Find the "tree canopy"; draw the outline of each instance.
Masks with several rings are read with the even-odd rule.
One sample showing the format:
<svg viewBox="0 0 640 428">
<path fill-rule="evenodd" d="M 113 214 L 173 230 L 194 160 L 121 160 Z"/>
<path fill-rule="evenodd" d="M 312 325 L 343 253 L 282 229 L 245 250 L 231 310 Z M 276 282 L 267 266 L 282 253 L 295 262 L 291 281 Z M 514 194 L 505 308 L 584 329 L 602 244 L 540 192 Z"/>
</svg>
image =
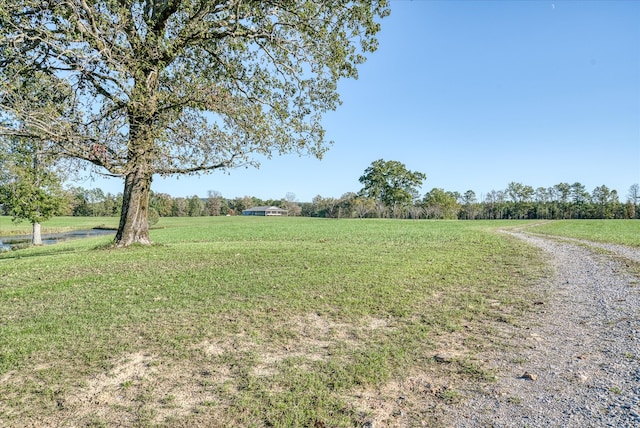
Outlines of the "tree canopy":
<svg viewBox="0 0 640 428">
<path fill-rule="evenodd" d="M 460 205 L 459 200 L 461 200 L 462 196 L 455 193 L 446 191 L 440 188 L 434 188 L 425 194 L 422 201 L 426 216 L 429 218 L 440 219 L 457 219 L 460 209 Z"/>
<path fill-rule="evenodd" d="M 59 210 L 64 199 L 59 176 L 52 168 L 51 160 L 42 142 L 16 137 L 1 139 L 0 150 L 0 203 L 6 206 L 6 211 L 12 216 L 14 221 L 28 220 L 33 226 L 32 243 L 37 245 L 41 244 L 40 223 L 50 218 Z"/>
<path fill-rule="evenodd" d="M 375 199 L 380 201 L 389 207 L 409 205 L 419 196 L 418 189 L 426 178 L 426 174 L 419 172 L 415 172 L 408 170 L 404 164 L 398 161 L 387 161 L 380 159 L 375 161 L 365 170 L 363 175 L 359 178 L 360 183 L 364 186 L 359 193 L 363 196 Z"/>
<path fill-rule="evenodd" d="M 328 146 L 320 120 L 323 113 L 335 109 L 340 103 L 337 84 L 341 78 L 357 78 L 357 67 L 377 46 L 378 19 L 389 14 L 387 1 L 266 1 L 152 0 L 138 1 L 112 0 L 0 0 L 0 133 L 22 135 L 53 142 L 60 154 L 90 163 L 100 172 L 124 179 L 123 206 L 116 242 L 120 245 L 149 242 L 147 217 L 150 187 L 153 175 L 196 174 L 245 165 L 258 165 L 257 154 L 266 157 L 291 152 L 322 157 Z M 30 86 L 22 84 L 27 76 L 65 96 L 65 102 L 41 104 Z"/>
</svg>

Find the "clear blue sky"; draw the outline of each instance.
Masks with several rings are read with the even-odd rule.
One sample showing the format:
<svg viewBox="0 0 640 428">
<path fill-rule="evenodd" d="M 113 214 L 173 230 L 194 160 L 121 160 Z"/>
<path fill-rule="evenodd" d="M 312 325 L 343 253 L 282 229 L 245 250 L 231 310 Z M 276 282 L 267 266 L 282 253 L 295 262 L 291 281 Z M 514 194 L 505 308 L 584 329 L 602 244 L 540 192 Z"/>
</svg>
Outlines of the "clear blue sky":
<svg viewBox="0 0 640 428">
<path fill-rule="evenodd" d="M 233 169 L 229 175 L 218 172 L 198 178 L 155 179 L 151 189 L 176 196 L 207 195 L 208 190 L 220 191 L 227 199 L 245 195 L 278 199 L 292 191 L 302 203 L 316 196 L 335 197 L 361 188 L 358 178 L 375 159 L 395 160 L 427 175 L 421 194 L 435 188 L 461 192 L 473 189 L 479 198 L 491 190 L 504 190 L 511 180 L 536 187 L 549 187 L 561 182 L 582 182 L 589 192 L 603 184 L 617 191 L 624 202 L 631 184 L 640 183 L 640 1 L 395 1 L 391 0 L 391 15 L 383 20 L 379 48 L 360 69 L 360 79 L 341 82 L 339 89 L 344 104 L 324 118 L 328 139 L 335 142 L 322 160 L 291 155 L 264 161 L 260 169 Z M 84 187 L 97 186 L 114 193 L 123 191 L 121 180 L 76 183 Z"/>
</svg>

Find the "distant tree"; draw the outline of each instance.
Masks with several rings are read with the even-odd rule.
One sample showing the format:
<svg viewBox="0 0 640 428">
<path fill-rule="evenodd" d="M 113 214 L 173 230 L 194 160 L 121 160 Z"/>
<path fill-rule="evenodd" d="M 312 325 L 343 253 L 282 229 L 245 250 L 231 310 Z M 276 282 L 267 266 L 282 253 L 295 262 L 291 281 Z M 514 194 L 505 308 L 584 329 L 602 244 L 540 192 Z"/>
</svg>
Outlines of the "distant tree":
<svg viewBox="0 0 640 428">
<path fill-rule="evenodd" d="M 74 203 L 75 203 L 73 194 L 69 188 L 63 188 L 61 195 L 62 200 L 61 207 L 57 210 L 56 215 L 65 216 L 73 216 L 74 207 Z M 2 213 L 2 205 L 0 202 L 0 213 Z"/>
<path fill-rule="evenodd" d="M 421 206 L 415 204 L 407 206 L 406 211 L 406 217 L 412 219 L 417 219 L 415 220 L 422 218 L 423 214 L 424 214 L 424 210 Z"/>
<path fill-rule="evenodd" d="M 373 199 L 364 197 L 356 197 L 353 201 L 353 206 L 354 214 L 359 218 L 363 218 L 367 216 L 367 215 L 375 210 L 375 202 Z"/>
<path fill-rule="evenodd" d="M 284 209 L 288 209 L 288 216 L 299 216 L 301 213 L 301 208 L 297 201 L 297 197 L 294 192 L 289 192 L 285 194 L 285 199 L 283 205 Z"/>
<path fill-rule="evenodd" d="M 150 244 L 147 217 L 152 175 L 194 174 L 257 163 L 255 156 L 294 152 L 322 156 L 326 150 L 325 133 L 321 125 L 321 115 L 336 108 L 340 102 L 336 86 L 341 78 L 357 78 L 357 68 L 377 46 L 378 19 L 389 14 L 386 0 L 286 1 L 226 1 L 184 0 L 142 1 L 0 0 L 0 60 L 1 108 L 9 119 L 28 123 L 39 136 L 56 141 L 62 154 L 94 164 L 97 169 L 124 179 L 122 215 L 116 241 L 119 247 L 138 242 Z M 71 95 L 71 108 L 63 113 L 35 108 L 29 94 L 15 80 L 16 73 L 43 72 L 41 80 Z M 1 132 L 14 132 L 15 128 L 7 125 Z"/>
<path fill-rule="evenodd" d="M 422 201 L 422 205 L 426 214 L 427 218 L 438 219 L 457 219 L 460 208 L 456 195 L 452 192 L 448 192 L 440 188 L 433 188 L 431 191 L 426 193 Z"/>
<path fill-rule="evenodd" d="M 388 208 L 388 212 L 392 213 L 391 214 L 391 217 L 395 219 L 399 219 L 406 218 L 407 214 L 407 208 L 414 205 L 411 204 L 395 204 Z"/>
<path fill-rule="evenodd" d="M 504 219 L 506 212 L 506 194 L 502 191 L 491 190 L 485 197 L 484 204 L 484 210 L 485 212 L 484 217 L 488 219 Z"/>
<path fill-rule="evenodd" d="M 291 203 L 288 202 L 285 209 L 287 209 L 289 217 L 290 216 L 300 216 L 302 211 L 301 207 L 297 202 Z"/>
<path fill-rule="evenodd" d="M 332 218 L 338 218 L 338 212 L 339 200 L 335 198 L 331 197 L 323 197 L 320 195 L 318 195 L 313 198 L 312 203 L 313 203 L 315 216 L 319 217 Z"/>
<path fill-rule="evenodd" d="M 54 161 L 48 152 L 47 144 L 41 141 L 17 137 L 11 137 L 0 140 L 0 202 L 16 222 L 27 220 L 32 224 L 32 244 L 41 246 L 41 222 L 47 220 L 57 213 L 65 200 L 60 177 L 53 169 Z"/>
<path fill-rule="evenodd" d="M 256 206 L 262 205 L 262 201 L 254 197 L 246 196 L 242 197 L 236 197 L 228 202 L 230 210 L 232 210 L 235 215 L 241 215 L 243 210 Z"/>
<path fill-rule="evenodd" d="M 528 217 L 529 202 L 532 200 L 534 194 L 534 190 L 532 186 L 522 184 L 515 182 L 510 182 L 505 192 L 514 204 L 514 208 L 512 212 L 512 217 L 519 218 L 519 219 Z"/>
<path fill-rule="evenodd" d="M 187 206 L 187 215 L 191 217 L 195 217 L 202 216 L 204 209 L 204 204 L 201 198 L 196 195 L 194 195 L 188 199 Z"/>
<path fill-rule="evenodd" d="M 617 190 L 613 189 L 612 188 L 611 193 L 610 202 L 611 208 L 610 208 L 613 214 L 612 218 L 620 219 L 625 218 L 624 206 L 620 202 Z"/>
<path fill-rule="evenodd" d="M 360 183 L 364 186 L 360 191 L 361 196 L 378 200 L 391 209 L 411 205 L 418 196 L 418 189 L 426 178 L 425 173 L 409 171 L 403 163 L 396 161 L 387 161 L 380 159 L 375 161 L 365 170 L 363 175 L 359 178 Z"/>
<path fill-rule="evenodd" d="M 89 206 L 89 202 L 87 194 L 88 190 L 81 187 L 73 187 L 68 189 L 68 193 L 71 200 L 71 215 L 76 216 L 91 216 L 91 207 Z"/>
<path fill-rule="evenodd" d="M 171 216 L 176 217 L 181 217 L 186 216 L 188 211 L 187 202 L 186 198 L 179 197 L 177 198 L 173 198 L 172 201 L 171 212 Z"/>
<path fill-rule="evenodd" d="M 337 218 L 350 218 L 355 216 L 354 209 L 354 200 L 359 196 L 353 192 L 347 192 L 340 196 L 337 203 L 337 211 L 338 209 Z"/>
<path fill-rule="evenodd" d="M 627 202 L 623 204 L 621 204 L 622 210 L 622 218 L 627 219 L 633 219 L 635 218 L 635 214 L 636 212 L 635 207 L 631 202 L 627 200 Z"/>
<path fill-rule="evenodd" d="M 159 217 L 167 217 L 172 215 L 172 206 L 173 204 L 171 195 L 164 193 L 156 193 L 152 191 L 150 195 L 150 208 L 152 208 L 157 212 Z"/>
<path fill-rule="evenodd" d="M 572 214 L 571 218 L 584 218 L 588 216 L 588 204 L 590 201 L 590 195 L 585 186 L 579 182 L 574 182 L 570 187 L 570 193 L 572 208 Z"/>
<path fill-rule="evenodd" d="M 534 211 L 537 219 L 544 219 L 549 218 L 550 214 L 550 209 L 551 193 L 550 189 L 543 187 L 538 187 L 535 191 L 535 207 Z"/>
<path fill-rule="evenodd" d="M 300 203 L 301 210 L 301 214 L 300 215 L 304 217 L 314 217 L 316 216 L 314 206 L 312 202 L 304 202 Z"/>
<path fill-rule="evenodd" d="M 596 213 L 596 217 L 603 219 L 607 219 L 614 218 L 618 203 L 617 191 L 611 190 L 605 185 L 602 185 L 595 188 L 592 193 L 592 199 Z"/>
<path fill-rule="evenodd" d="M 102 211 L 99 206 L 101 202 L 105 199 L 105 195 L 103 190 L 99 188 L 92 188 L 87 191 L 88 201 L 91 208 L 92 216 L 100 216 L 105 214 Z"/>
<path fill-rule="evenodd" d="M 387 218 L 389 215 L 389 209 L 385 203 L 378 199 L 374 199 L 375 209 L 375 213 L 377 218 Z"/>
<path fill-rule="evenodd" d="M 283 199 L 272 199 L 262 200 L 258 198 L 254 198 L 254 201 L 253 206 L 273 206 L 280 207 L 285 204 L 283 204 Z"/>
<path fill-rule="evenodd" d="M 462 206 L 463 204 L 462 218 L 467 219 L 472 219 L 476 218 L 477 212 L 477 202 L 476 193 L 472 190 L 467 190 L 462 196 Z"/>
<path fill-rule="evenodd" d="M 571 186 L 567 183 L 562 182 L 562 183 L 557 184 L 554 186 L 558 194 L 559 201 L 562 203 L 566 203 L 568 202 L 571 191 Z"/>
<path fill-rule="evenodd" d="M 122 205 L 122 195 L 123 194 L 119 193 L 115 195 L 111 193 L 106 193 L 102 205 L 102 209 L 103 215 L 108 216 L 112 216 L 119 215 L 119 211 Z"/>
<path fill-rule="evenodd" d="M 639 207 L 640 201 L 640 185 L 636 183 L 631 185 L 628 191 L 627 200 L 633 207 L 633 213 L 630 218 L 640 218 L 640 211 Z"/>
<path fill-rule="evenodd" d="M 118 215 L 121 207 L 122 194 L 115 195 L 111 193 L 105 193 L 101 188 L 95 188 L 87 189 L 80 187 L 71 187 L 66 193 L 66 198 L 70 200 L 70 215 L 79 216 L 113 216 Z"/>
<path fill-rule="evenodd" d="M 567 183 L 563 182 L 555 185 L 554 190 L 555 201 L 557 206 L 558 217 L 562 219 L 571 218 L 571 210 L 569 204 L 569 198 L 571 191 L 571 186 Z"/>
<path fill-rule="evenodd" d="M 226 207 L 226 202 L 222 195 L 219 191 L 209 190 L 207 199 L 205 203 L 205 210 L 207 215 L 212 216 L 219 216 L 223 214 L 223 204 L 227 209 L 224 211 L 228 211 L 228 207 Z"/>
</svg>

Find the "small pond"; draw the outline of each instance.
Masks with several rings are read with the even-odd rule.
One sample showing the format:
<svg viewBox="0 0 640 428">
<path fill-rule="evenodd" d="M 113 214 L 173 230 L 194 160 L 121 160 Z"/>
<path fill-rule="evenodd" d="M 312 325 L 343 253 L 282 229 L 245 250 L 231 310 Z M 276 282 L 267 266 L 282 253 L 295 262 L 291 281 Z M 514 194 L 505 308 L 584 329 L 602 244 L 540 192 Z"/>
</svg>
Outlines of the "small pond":
<svg viewBox="0 0 640 428">
<path fill-rule="evenodd" d="M 115 235 L 116 231 L 111 229 L 88 229 L 86 230 L 76 230 L 67 232 L 53 233 L 48 233 L 42 234 L 42 245 L 49 245 L 72 239 L 76 239 L 110 235 Z M 31 235 L 18 235 L 12 236 L 0 237 L 0 251 L 6 251 L 26 247 L 31 243 Z"/>
</svg>

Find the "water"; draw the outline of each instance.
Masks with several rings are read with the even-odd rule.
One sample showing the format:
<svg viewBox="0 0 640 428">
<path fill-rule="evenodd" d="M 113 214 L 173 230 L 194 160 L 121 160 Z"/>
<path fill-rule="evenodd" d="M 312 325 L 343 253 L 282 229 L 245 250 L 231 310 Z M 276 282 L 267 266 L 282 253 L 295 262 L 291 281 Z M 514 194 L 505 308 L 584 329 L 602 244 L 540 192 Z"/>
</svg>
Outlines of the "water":
<svg viewBox="0 0 640 428">
<path fill-rule="evenodd" d="M 42 234 L 42 245 L 52 245 L 67 240 L 109 235 L 115 235 L 115 230 L 101 229 L 89 229 L 87 230 L 78 230 L 67 232 L 44 234 Z M 0 237 L 0 252 L 15 249 L 29 245 L 32 239 L 31 235 L 21 235 L 15 236 Z"/>
</svg>

